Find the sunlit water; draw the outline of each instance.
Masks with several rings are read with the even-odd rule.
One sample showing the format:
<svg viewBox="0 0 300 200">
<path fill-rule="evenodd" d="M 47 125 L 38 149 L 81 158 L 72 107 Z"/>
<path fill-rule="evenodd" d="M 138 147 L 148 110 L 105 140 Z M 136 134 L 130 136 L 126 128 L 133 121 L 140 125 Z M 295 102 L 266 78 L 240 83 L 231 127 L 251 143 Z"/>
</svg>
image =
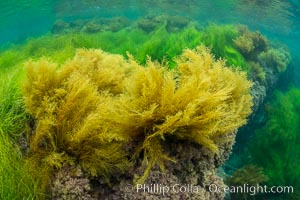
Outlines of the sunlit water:
<svg viewBox="0 0 300 200">
<path fill-rule="evenodd" d="M 213 0 L 209 1 L 203 0 L 198 1 L 194 0 L 181 1 L 175 0 L 158 0 L 154 1 L 147 0 L 143 1 L 137 0 L 131 0 L 127 1 L 117 0 L 108 1 L 104 0 L 75 0 L 71 1 L 65 0 L 54 0 L 50 1 L 40 0 L 13 0 L 9 1 L 0 1 L 0 44 L 4 44 L 9 42 L 16 43 L 24 41 L 27 38 L 41 35 L 48 32 L 56 19 L 72 20 L 77 19 L 103 17 L 124 16 L 130 19 L 134 19 L 151 14 L 159 14 L 182 15 L 197 20 L 200 24 L 213 23 L 231 23 L 235 24 L 239 23 L 247 25 L 251 30 L 259 30 L 269 38 L 279 40 L 288 45 L 295 57 L 299 56 L 300 32 L 300 14 L 299 1 L 295 0 L 286 1 L 284 0 L 230 0 L 226 1 L 218 0 Z"/>
</svg>

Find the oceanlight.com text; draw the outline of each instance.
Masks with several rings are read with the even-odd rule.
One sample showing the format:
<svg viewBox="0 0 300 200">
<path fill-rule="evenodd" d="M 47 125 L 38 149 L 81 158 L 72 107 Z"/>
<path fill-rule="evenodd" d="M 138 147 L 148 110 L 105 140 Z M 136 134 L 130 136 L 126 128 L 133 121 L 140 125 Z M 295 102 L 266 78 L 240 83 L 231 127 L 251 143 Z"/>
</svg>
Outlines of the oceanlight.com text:
<svg viewBox="0 0 300 200">
<path fill-rule="evenodd" d="M 285 194 L 294 193 L 294 189 L 293 186 L 273 186 L 259 185 L 253 186 L 248 184 L 244 184 L 239 186 L 219 186 L 216 184 L 212 184 L 207 187 L 205 187 L 209 192 L 214 193 L 224 193 L 241 194 L 245 193 L 246 194 L 253 195 L 267 193 L 276 194 L 274 193 L 280 194 L 287 193 Z M 127 185 L 126 188 L 127 191 L 132 191 L 138 193 L 144 193 L 165 195 L 169 193 L 174 193 L 172 194 L 181 193 L 196 193 L 203 192 L 203 188 L 197 185 L 188 184 L 184 185 L 178 184 L 171 185 L 157 184 L 138 184 L 134 186 L 132 185 Z"/>
<path fill-rule="evenodd" d="M 278 194 L 285 193 L 287 194 L 295 192 L 293 186 L 271 186 L 261 185 L 257 184 L 256 186 L 248 185 L 250 184 L 245 184 L 238 186 L 222 186 L 222 187 L 215 184 L 211 184 L 210 186 L 209 184 L 209 191 L 212 193 L 224 193 L 241 194 L 243 193 L 251 195 L 255 195 L 259 193 L 263 194 L 264 193 Z"/>
</svg>

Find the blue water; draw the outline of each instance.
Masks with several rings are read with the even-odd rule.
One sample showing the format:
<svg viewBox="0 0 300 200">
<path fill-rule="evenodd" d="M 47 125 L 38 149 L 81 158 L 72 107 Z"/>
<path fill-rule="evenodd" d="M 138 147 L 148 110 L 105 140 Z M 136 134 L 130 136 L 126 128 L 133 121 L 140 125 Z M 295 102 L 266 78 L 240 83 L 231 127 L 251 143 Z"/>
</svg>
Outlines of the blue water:
<svg viewBox="0 0 300 200">
<path fill-rule="evenodd" d="M 201 23 L 207 23 L 211 22 L 222 23 L 240 23 L 248 25 L 252 29 L 257 29 L 271 38 L 276 38 L 287 42 L 291 47 L 296 48 L 296 44 L 300 41 L 300 18 L 299 1 L 267 0 L 230 0 L 226 1 L 218 0 L 206 1 L 202 0 L 198 1 L 194 0 L 181 1 L 175 0 L 161 0 L 147 1 L 131 0 L 127 1 L 115 0 L 110 1 L 104 0 L 50 0 L 52 1 L 39 0 L 12 0 L 10 1 L 0 1 L 0 7 L 1 11 L 0 16 L 0 45 L 9 42 L 19 42 L 29 37 L 40 35 L 48 32 L 53 23 L 57 19 L 70 19 L 102 17 L 124 16 L 133 19 L 149 14 L 160 14 L 183 15 L 197 20 Z"/>
<path fill-rule="evenodd" d="M 124 16 L 130 19 L 135 19 L 148 14 L 155 14 L 159 15 L 163 14 L 180 15 L 186 16 L 197 21 L 202 24 L 211 23 L 231 23 L 235 24 L 239 23 L 247 25 L 251 30 L 259 30 L 271 39 L 279 40 L 288 45 L 291 50 L 294 57 L 299 57 L 300 31 L 300 4 L 298 0 L 292 0 L 288 1 L 282 0 L 229 0 L 225 1 L 219 0 L 213 0 L 209 1 L 205 0 L 189 0 L 185 1 L 173 0 L 148 0 L 144 1 L 136 0 L 130 0 L 126 1 L 118 0 L 52 0 L 47 1 L 43 0 L 15 0 L 7 1 L 1 0 L 0 5 L 0 45 L 11 43 L 19 43 L 30 37 L 35 37 L 49 32 L 56 19 L 73 20 L 75 19 L 105 17 Z"/>
</svg>

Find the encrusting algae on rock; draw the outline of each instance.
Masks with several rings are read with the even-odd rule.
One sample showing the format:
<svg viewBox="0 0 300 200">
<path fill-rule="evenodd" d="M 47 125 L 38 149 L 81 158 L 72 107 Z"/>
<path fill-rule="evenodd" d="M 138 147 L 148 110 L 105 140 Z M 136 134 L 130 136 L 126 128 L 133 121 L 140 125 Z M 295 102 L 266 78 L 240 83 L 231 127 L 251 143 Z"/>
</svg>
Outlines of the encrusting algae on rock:
<svg viewBox="0 0 300 200">
<path fill-rule="evenodd" d="M 144 174 L 137 179 L 137 184 L 145 181 L 154 166 L 158 165 L 160 169 L 164 170 L 164 163 L 169 160 L 174 161 L 163 149 L 164 144 L 168 143 L 169 136 L 178 141 L 185 140 L 199 144 L 216 154 L 220 154 L 218 144 L 228 142 L 224 136 L 231 134 L 238 128 L 247 123 L 247 117 L 251 114 L 252 98 L 249 93 L 252 83 L 246 79 L 246 73 L 225 66 L 225 60 L 216 60 L 207 47 L 200 46 L 194 50 L 187 49 L 176 60 L 176 67 L 170 70 L 163 64 L 148 59 L 145 67 L 137 63 L 132 56 L 128 54 L 128 61 L 119 55 L 108 54 L 100 50 L 90 50 L 82 49 L 78 50 L 74 58 L 68 61 L 58 69 L 55 65 L 44 59 L 35 62 L 31 61 L 26 63 L 27 76 L 24 85 L 25 106 L 35 120 L 35 129 L 30 140 L 30 151 L 27 161 L 33 165 L 46 168 L 50 166 L 54 169 L 59 169 L 67 165 L 80 165 L 84 171 L 93 176 L 103 177 L 107 180 L 116 174 L 124 172 L 136 164 L 138 159 L 142 159 L 145 166 Z M 132 146 L 132 151 L 126 150 L 125 146 Z"/>
</svg>

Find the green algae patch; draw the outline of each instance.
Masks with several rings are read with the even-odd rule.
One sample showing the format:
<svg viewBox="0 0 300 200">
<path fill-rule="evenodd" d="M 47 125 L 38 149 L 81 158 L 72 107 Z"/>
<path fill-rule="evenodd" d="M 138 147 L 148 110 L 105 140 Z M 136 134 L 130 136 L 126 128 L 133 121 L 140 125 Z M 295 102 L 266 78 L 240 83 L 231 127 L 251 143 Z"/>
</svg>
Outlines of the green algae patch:
<svg viewBox="0 0 300 200">
<path fill-rule="evenodd" d="M 250 145 L 251 149 L 249 153 L 256 164 L 264 169 L 269 178 L 268 185 L 290 185 L 294 187 L 294 192 L 300 185 L 300 183 L 298 178 L 300 174 L 298 166 L 299 162 L 299 142 L 300 120 L 299 116 L 300 104 L 300 90 L 297 88 L 291 88 L 286 92 L 276 91 L 272 102 L 265 107 L 267 114 L 267 120 L 263 127 L 260 128 L 255 131 L 255 135 Z"/>
</svg>

